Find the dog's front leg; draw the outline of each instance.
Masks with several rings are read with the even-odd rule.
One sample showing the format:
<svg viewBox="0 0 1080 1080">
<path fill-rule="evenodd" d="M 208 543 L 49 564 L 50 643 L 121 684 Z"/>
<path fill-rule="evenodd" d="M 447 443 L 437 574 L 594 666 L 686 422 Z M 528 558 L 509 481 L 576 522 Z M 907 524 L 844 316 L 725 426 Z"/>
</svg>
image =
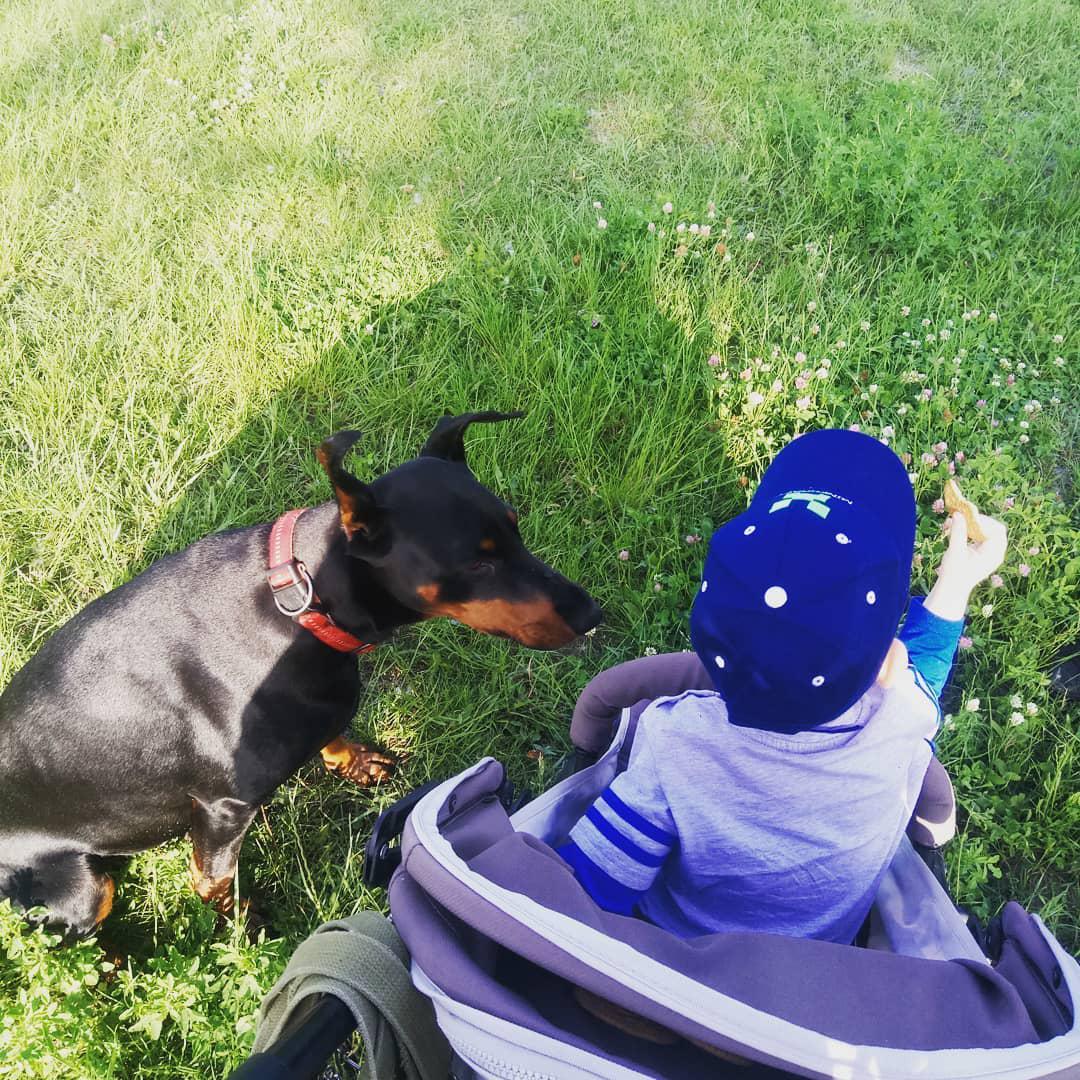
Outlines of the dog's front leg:
<svg viewBox="0 0 1080 1080">
<path fill-rule="evenodd" d="M 325 766 L 329 771 L 358 784 L 365 786 L 389 780 L 397 763 L 393 758 L 359 743 L 353 742 L 339 737 L 326 744 L 320 752 Z"/>
<path fill-rule="evenodd" d="M 193 796 L 192 803 L 191 838 L 192 842 L 191 873 L 193 887 L 202 900 L 211 904 L 223 915 L 230 914 L 234 904 L 232 884 L 236 873 L 238 857 L 243 838 L 255 814 L 255 808 L 237 799 L 225 798 L 206 803 Z"/>
</svg>

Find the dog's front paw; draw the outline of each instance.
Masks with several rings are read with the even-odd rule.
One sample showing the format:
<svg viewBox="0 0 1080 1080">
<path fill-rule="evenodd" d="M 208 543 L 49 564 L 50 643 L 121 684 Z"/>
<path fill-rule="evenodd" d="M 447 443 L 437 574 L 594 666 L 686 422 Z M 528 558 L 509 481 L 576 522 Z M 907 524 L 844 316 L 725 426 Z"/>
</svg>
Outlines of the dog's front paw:
<svg viewBox="0 0 1080 1080">
<path fill-rule="evenodd" d="M 379 751 L 373 750 L 362 744 L 339 738 L 334 740 L 321 749 L 321 755 L 327 770 L 362 786 L 367 786 L 387 781 L 392 777 L 396 764 L 395 759 Z"/>
</svg>

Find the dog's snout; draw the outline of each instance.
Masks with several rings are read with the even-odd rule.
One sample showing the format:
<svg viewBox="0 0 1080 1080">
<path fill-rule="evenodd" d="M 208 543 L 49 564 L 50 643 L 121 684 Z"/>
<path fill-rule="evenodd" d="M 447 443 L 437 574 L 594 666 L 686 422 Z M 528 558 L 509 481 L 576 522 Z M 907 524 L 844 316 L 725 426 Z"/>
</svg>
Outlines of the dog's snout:
<svg viewBox="0 0 1080 1080">
<path fill-rule="evenodd" d="M 575 590 L 576 595 L 571 598 L 569 602 L 557 605 L 557 609 L 560 615 L 571 629 L 578 635 L 583 635 L 597 626 L 602 620 L 602 610 L 593 598 L 583 590 Z"/>
</svg>

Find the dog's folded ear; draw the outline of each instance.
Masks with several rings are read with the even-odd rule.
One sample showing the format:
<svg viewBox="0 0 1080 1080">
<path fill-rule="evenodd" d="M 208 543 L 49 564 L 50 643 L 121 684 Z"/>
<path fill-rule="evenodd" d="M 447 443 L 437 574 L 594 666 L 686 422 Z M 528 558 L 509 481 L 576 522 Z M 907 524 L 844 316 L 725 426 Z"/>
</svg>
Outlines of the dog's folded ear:
<svg viewBox="0 0 1080 1080">
<path fill-rule="evenodd" d="M 351 447 L 360 437 L 361 432 L 345 430 L 327 438 L 318 448 L 316 456 L 327 474 L 333 487 L 341 518 L 342 528 L 350 541 L 358 537 L 370 540 L 378 533 L 382 522 L 380 512 L 371 489 L 343 468 L 342 462 Z"/>
<path fill-rule="evenodd" d="M 488 411 L 467 413 L 456 416 L 448 414 L 441 417 L 420 452 L 420 457 L 435 457 L 454 462 L 466 463 L 466 457 L 463 436 L 468 426 L 475 422 L 491 422 L 523 418 L 526 413 L 518 411 L 507 413 Z"/>
</svg>

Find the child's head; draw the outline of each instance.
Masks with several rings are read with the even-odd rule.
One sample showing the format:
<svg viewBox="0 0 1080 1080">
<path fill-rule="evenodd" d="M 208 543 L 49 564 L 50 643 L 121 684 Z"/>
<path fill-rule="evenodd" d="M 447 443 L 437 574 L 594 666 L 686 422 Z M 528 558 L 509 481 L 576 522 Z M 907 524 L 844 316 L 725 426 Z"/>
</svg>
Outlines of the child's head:
<svg viewBox="0 0 1080 1080">
<path fill-rule="evenodd" d="M 843 430 L 820 430 L 794 440 L 779 453 L 764 474 L 747 511 L 715 531 L 689 624 L 693 645 L 724 698 L 733 723 L 783 731 L 808 729 L 839 716 L 869 689 L 885 663 L 908 598 L 915 529 L 915 502 L 906 469 L 894 453 L 870 436 Z"/>
</svg>

